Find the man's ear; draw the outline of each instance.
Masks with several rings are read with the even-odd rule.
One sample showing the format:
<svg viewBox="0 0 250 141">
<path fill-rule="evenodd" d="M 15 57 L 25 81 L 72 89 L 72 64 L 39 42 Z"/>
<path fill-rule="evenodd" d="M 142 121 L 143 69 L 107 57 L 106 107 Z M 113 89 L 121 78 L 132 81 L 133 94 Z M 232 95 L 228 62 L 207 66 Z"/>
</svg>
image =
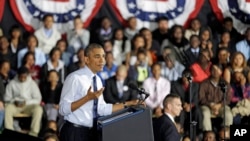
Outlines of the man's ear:
<svg viewBox="0 0 250 141">
<path fill-rule="evenodd" d="M 89 57 L 86 57 L 85 55 L 84 60 L 85 64 L 88 64 L 89 62 Z"/>
</svg>

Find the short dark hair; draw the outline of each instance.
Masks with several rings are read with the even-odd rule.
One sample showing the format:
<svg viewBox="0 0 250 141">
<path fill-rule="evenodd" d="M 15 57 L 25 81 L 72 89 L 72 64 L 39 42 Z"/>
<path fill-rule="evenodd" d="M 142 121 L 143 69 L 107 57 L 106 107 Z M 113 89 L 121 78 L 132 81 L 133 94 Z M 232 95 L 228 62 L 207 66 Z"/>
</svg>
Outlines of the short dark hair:
<svg viewBox="0 0 250 141">
<path fill-rule="evenodd" d="M 223 19 L 223 23 L 230 22 L 234 23 L 233 22 L 233 19 L 230 17 L 226 17 Z"/>
<path fill-rule="evenodd" d="M 151 67 L 151 69 L 152 71 L 155 66 L 159 66 L 161 69 L 161 64 L 157 62 L 155 63 L 153 63 Z"/>
<path fill-rule="evenodd" d="M 200 40 L 199 36 L 194 34 L 190 36 L 190 41 L 194 38 L 198 38 Z"/>
<path fill-rule="evenodd" d="M 54 69 L 53 69 L 49 71 L 48 72 L 47 76 L 48 78 L 50 74 L 54 72 L 56 73 L 58 77 L 60 77 L 59 73 Z"/>
<path fill-rule="evenodd" d="M 163 16 L 156 19 L 158 20 L 156 20 L 158 23 L 162 21 L 169 21 L 169 19 L 167 17 Z"/>
<path fill-rule="evenodd" d="M 47 14 L 43 16 L 42 21 L 44 22 L 48 17 L 52 17 L 54 21 L 54 18 L 52 14 Z"/>
<path fill-rule="evenodd" d="M 85 56 L 89 56 L 90 53 L 93 49 L 98 48 L 98 49 L 101 48 L 103 49 L 104 48 L 100 45 L 96 43 L 93 43 L 89 45 L 85 48 L 84 54 Z"/>
<path fill-rule="evenodd" d="M 24 74 L 28 74 L 29 72 L 29 70 L 25 67 L 23 66 L 19 68 L 17 72 L 18 75 Z"/>
<path fill-rule="evenodd" d="M 82 18 L 80 17 L 82 16 L 78 15 L 76 16 L 75 16 L 73 20 L 80 19 Z"/>
<path fill-rule="evenodd" d="M 166 107 L 168 103 L 169 103 L 174 99 L 181 99 L 179 95 L 172 93 L 168 94 L 164 99 L 163 102 L 163 106 Z"/>
</svg>

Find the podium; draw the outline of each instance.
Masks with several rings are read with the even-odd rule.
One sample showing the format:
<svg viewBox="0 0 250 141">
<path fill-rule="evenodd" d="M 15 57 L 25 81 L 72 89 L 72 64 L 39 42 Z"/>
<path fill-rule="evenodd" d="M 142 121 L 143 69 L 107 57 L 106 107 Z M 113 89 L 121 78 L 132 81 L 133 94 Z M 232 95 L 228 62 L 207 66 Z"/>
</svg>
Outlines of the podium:
<svg viewBox="0 0 250 141">
<path fill-rule="evenodd" d="M 108 116 L 99 118 L 98 121 L 98 128 L 100 135 L 101 141 L 154 141 L 152 123 L 151 113 L 150 109 L 145 108 L 141 107 L 135 107 L 133 108 L 127 108 L 123 110 Z"/>
</svg>

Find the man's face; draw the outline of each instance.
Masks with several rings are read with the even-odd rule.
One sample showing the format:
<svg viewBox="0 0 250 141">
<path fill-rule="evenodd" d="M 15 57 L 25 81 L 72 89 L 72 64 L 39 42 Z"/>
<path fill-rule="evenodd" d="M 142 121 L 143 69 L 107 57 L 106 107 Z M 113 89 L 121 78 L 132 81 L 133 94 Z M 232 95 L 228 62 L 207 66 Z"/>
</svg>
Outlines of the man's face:
<svg viewBox="0 0 250 141">
<path fill-rule="evenodd" d="M 24 73 L 23 74 L 19 74 L 18 78 L 20 82 L 25 82 L 27 79 L 28 74 Z"/>
<path fill-rule="evenodd" d="M 200 41 L 198 37 L 194 37 L 190 40 L 190 44 L 192 48 L 196 48 L 199 47 L 200 43 Z"/>
<path fill-rule="evenodd" d="M 49 16 L 44 20 L 44 27 L 48 29 L 51 29 L 53 25 L 54 21 L 53 17 Z"/>
<path fill-rule="evenodd" d="M 152 33 L 148 30 L 145 30 L 145 32 L 144 30 L 142 34 L 146 40 L 152 40 Z"/>
<path fill-rule="evenodd" d="M 200 29 L 201 25 L 199 20 L 194 20 L 193 22 L 192 20 L 191 27 L 191 28 L 195 30 L 195 31 Z"/>
<path fill-rule="evenodd" d="M 118 81 L 122 81 L 126 79 L 127 75 L 127 72 L 123 70 L 119 71 L 116 73 L 116 78 Z"/>
<path fill-rule="evenodd" d="M 217 66 L 213 65 L 212 68 L 212 72 L 211 72 L 213 77 L 216 78 L 220 78 L 222 74 L 222 70 Z"/>
<path fill-rule="evenodd" d="M 101 48 L 96 48 L 92 49 L 89 53 L 88 56 L 85 56 L 85 62 L 93 73 L 96 73 L 103 70 L 103 66 L 104 66 L 106 62 L 105 61 L 105 53 L 103 49 Z"/>
<path fill-rule="evenodd" d="M 159 78 L 161 74 L 161 67 L 159 65 L 155 65 L 152 69 L 152 73 L 155 78 Z"/>
<path fill-rule="evenodd" d="M 174 117 L 179 116 L 181 111 L 182 111 L 182 104 L 180 99 L 178 98 L 174 98 L 172 102 L 170 104 L 170 110 L 172 114 Z"/>
<path fill-rule="evenodd" d="M 106 55 L 106 63 L 109 64 L 113 64 L 113 59 L 114 61 L 113 55 L 110 53 Z"/>
<path fill-rule="evenodd" d="M 74 20 L 74 28 L 77 29 L 82 29 L 83 25 L 81 20 L 82 19 L 78 18 Z"/>
<path fill-rule="evenodd" d="M 228 31 L 230 32 L 231 31 L 233 27 L 233 23 L 229 21 L 224 23 L 224 28 Z"/>
<path fill-rule="evenodd" d="M 130 28 L 135 29 L 136 29 L 137 25 L 137 21 L 136 18 L 131 18 L 128 23 Z"/>
<path fill-rule="evenodd" d="M 158 27 L 159 29 L 165 31 L 163 30 L 168 30 L 168 21 L 166 20 L 161 20 L 160 22 L 159 20 Z"/>
</svg>

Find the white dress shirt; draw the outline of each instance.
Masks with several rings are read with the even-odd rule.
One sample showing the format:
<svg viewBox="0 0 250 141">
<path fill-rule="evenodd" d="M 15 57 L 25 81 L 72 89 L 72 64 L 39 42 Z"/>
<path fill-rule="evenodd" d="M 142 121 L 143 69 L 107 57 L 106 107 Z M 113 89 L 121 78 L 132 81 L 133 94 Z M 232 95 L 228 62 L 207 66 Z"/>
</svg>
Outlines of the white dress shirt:
<svg viewBox="0 0 250 141">
<path fill-rule="evenodd" d="M 148 106 L 152 109 L 153 109 L 159 106 L 162 108 L 163 108 L 163 104 L 162 104 L 165 97 L 167 95 L 170 93 L 171 85 L 170 87 L 170 82 L 166 79 L 164 77 L 160 77 L 156 82 L 156 80 L 154 77 L 150 77 L 146 79 L 143 84 L 143 89 L 144 87 L 145 91 L 149 93 L 150 95 L 146 100 L 145 102 L 147 106 Z M 157 87 L 156 92 L 155 91 L 155 86 Z M 156 83 L 156 86 L 155 84 Z"/>
<path fill-rule="evenodd" d="M 70 74 L 66 79 L 64 83 L 61 95 L 61 97 L 59 105 L 59 113 L 64 116 L 64 119 L 70 122 L 88 127 L 92 127 L 93 125 L 93 100 L 91 100 L 86 103 L 77 109 L 73 112 L 71 110 L 71 104 L 76 101 L 87 95 L 87 92 L 90 86 L 92 87 L 92 92 L 94 87 L 93 84 L 93 76 L 95 75 L 87 66 L 83 68 Z M 106 104 L 103 98 L 102 94 L 98 99 L 98 115 L 103 116 L 108 115 L 112 113 L 112 104 Z M 98 90 L 102 88 L 102 82 L 100 78 L 96 74 L 96 78 L 97 88 Z"/>
</svg>

